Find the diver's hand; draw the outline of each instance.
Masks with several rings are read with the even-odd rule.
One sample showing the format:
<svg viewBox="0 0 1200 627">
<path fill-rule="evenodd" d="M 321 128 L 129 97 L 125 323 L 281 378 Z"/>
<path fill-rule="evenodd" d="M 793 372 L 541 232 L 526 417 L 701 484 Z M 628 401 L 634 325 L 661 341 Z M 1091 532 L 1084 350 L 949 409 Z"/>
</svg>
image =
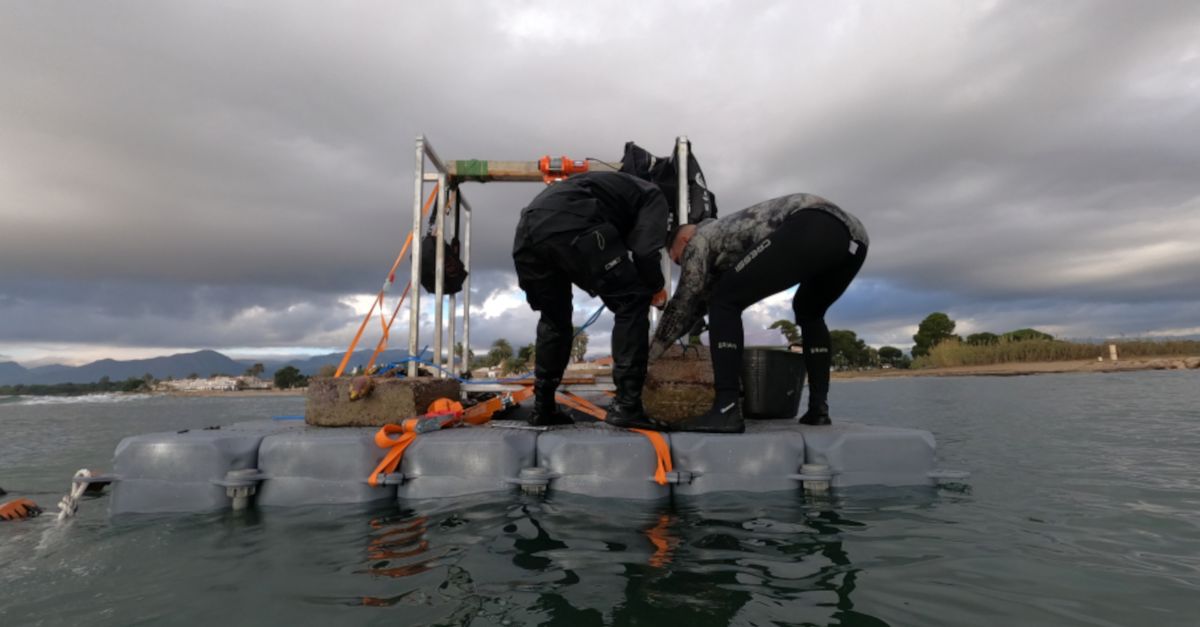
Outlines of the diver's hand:
<svg viewBox="0 0 1200 627">
<path fill-rule="evenodd" d="M 653 295 L 651 305 L 660 310 L 665 308 L 667 301 L 667 292 L 664 288 Z"/>
<path fill-rule="evenodd" d="M 0 505 L 0 520 L 14 520 L 35 517 L 41 514 L 42 510 L 37 504 L 30 500 L 25 498 L 21 498 Z"/>
</svg>

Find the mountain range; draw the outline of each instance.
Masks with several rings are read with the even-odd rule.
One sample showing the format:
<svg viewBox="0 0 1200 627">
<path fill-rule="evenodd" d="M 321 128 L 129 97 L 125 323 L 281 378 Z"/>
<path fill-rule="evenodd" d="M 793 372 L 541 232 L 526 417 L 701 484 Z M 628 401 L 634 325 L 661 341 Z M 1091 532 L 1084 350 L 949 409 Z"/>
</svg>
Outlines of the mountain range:
<svg viewBox="0 0 1200 627">
<path fill-rule="evenodd" d="M 132 377 L 141 378 L 148 373 L 156 379 L 185 378 L 192 374 L 207 377 L 213 374 L 240 375 L 256 363 L 264 364 L 263 378 L 270 378 L 279 369 L 289 365 L 296 367 L 303 374 L 313 376 L 322 366 L 339 364 L 344 353 L 333 353 L 289 360 L 236 360 L 214 350 L 203 350 L 145 359 L 127 360 L 104 359 L 79 366 L 52 365 L 26 368 L 15 362 L 0 362 L 0 385 L 78 383 L 93 383 L 106 376 L 113 381 L 120 381 Z M 377 363 L 387 363 L 402 360 L 408 356 L 407 350 L 391 350 L 380 353 Z M 370 356 L 370 350 L 362 350 L 354 352 L 350 365 L 365 365 Z"/>
</svg>

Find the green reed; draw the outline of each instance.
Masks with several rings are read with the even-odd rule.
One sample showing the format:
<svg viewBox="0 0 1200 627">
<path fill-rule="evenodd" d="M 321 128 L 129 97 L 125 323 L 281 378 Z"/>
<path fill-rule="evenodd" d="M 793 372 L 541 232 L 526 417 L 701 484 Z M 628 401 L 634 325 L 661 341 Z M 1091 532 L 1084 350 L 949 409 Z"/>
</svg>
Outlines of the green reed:
<svg viewBox="0 0 1200 627">
<path fill-rule="evenodd" d="M 1036 362 L 1109 359 L 1109 344 L 1117 345 L 1118 359 L 1200 355 L 1200 340 L 1155 340 L 1151 339 L 1115 340 L 1093 343 L 1074 342 L 1059 340 L 1036 340 L 1014 341 L 1002 339 L 999 343 L 988 345 L 971 345 L 953 340 L 943 342 L 933 347 L 928 355 L 914 359 L 912 368 L 934 368 Z"/>
</svg>

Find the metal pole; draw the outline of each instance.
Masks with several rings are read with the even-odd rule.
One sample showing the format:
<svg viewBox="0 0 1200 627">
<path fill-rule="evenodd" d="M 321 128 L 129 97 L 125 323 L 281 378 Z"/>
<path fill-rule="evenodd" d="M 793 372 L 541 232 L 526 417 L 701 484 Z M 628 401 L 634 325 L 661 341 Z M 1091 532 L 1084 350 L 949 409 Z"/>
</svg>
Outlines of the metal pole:
<svg viewBox="0 0 1200 627">
<path fill-rule="evenodd" d="M 677 140 L 676 153 L 678 184 L 677 209 L 678 224 L 687 224 L 688 210 L 689 195 L 687 170 L 689 153 L 688 140 L 686 136 L 679 136 Z"/>
<path fill-rule="evenodd" d="M 463 260 L 467 275 L 464 282 L 463 291 L 463 354 L 462 358 L 465 371 L 469 372 L 472 365 L 470 358 L 470 306 L 471 294 L 470 289 L 471 273 L 471 220 L 472 212 L 469 205 L 463 200 L 463 205 L 465 209 L 463 241 Z"/>
<path fill-rule="evenodd" d="M 419 348 L 420 283 L 419 262 L 421 253 L 422 225 L 421 213 L 423 189 L 425 144 L 425 136 L 417 136 L 415 144 L 415 153 L 414 180 L 415 186 L 412 228 L 413 240 L 411 247 L 410 270 L 412 288 L 410 292 L 409 336 L 409 355 L 415 357 Z M 418 364 L 414 361 L 409 361 L 408 366 L 408 376 L 416 377 Z"/>
<path fill-rule="evenodd" d="M 455 369 L 456 319 L 457 300 L 456 295 L 452 294 L 449 297 L 449 312 L 447 341 L 448 347 L 446 363 L 446 371 L 452 375 L 458 375 Z M 456 215 L 455 225 L 459 222 L 458 212 L 461 211 L 457 201 L 459 193 L 459 189 L 453 189 L 451 200 L 448 200 L 448 205 Z M 455 227 L 451 236 L 452 238 L 459 236 Z"/>
<path fill-rule="evenodd" d="M 435 317 L 434 356 L 433 363 L 440 365 L 444 364 L 442 355 L 444 331 L 443 323 L 444 289 L 444 225 L 445 211 L 448 194 L 446 187 L 446 175 L 439 172 L 437 204 L 435 248 Z M 440 371 L 434 375 L 443 379 L 445 374 Z"/>
<path fill-rule="evenodd" d="M 688 147 L 688 140 L 686 136 L 678 136 L 676 146 L 676 156 L 678 189 L 677 204 L 677 224 L 686 224 L 688 219 L 688 204 L 689 200 L 688 177 L 687 173 L 689 152 Z"/>
</svg>

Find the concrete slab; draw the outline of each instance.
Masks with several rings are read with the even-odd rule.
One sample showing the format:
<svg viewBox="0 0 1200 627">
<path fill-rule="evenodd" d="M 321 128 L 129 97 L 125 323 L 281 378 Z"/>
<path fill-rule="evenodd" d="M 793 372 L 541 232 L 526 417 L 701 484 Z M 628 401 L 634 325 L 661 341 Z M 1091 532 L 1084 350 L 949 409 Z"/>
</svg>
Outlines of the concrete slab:
<svg viewBox="0 0 1200 627">
<path fill-rule="evenodd" d="M 460 398 L 460 385 L 456 380 L 431 377 L 400 378 L 392 377 L 374 377 L 374 390 L 362 400 L 349 401 L 349 391 L 353 377 L 335 378 L 314 378 L 310 380 L 306 400 L 305 421 L 311 425 L 330 427 L 347 427 L 380 426 L 422 414 L 434 400 L 445 397 L 455 399 Z"/>
</svg>

